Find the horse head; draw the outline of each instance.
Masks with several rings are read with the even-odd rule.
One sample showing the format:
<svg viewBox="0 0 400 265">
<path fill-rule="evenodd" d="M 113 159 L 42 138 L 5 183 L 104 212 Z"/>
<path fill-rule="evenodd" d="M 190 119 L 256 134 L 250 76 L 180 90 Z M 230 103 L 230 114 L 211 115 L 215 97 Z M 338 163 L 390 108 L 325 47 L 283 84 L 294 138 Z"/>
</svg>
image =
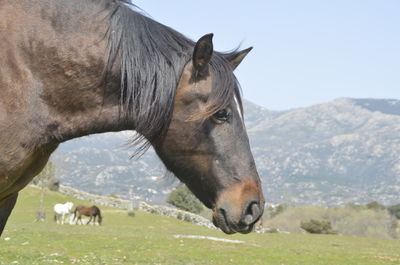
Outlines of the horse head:
<svg viewBox="0 0 400 265">
<path fill-rule="evenodd" d="M 263 213 L 264 199 L 260 181 L 250 147 L 244 123 L 239 89 L 233 71 L 251 49 L 225 54 L 213 52 L 212 34 L 203 36 L 196 44 L 191 59 L 184 68 L 176 92 L 173 112 L 170 124 L 162 142 L 153 144 L 157 152 L 167 167 L 171 171 L 209 208 L 213 209 L 213 223 L 227 233 L 246 233 L 250 232 Z"/>
<path fill-rule="evenodd" d="M 71 214 L 72 210 L 72 209 L 74 205 L 72 202 L 68 202 L 66 203 L 65 204 L 65 205 L 68 210 L 68 212 L 70 212 Z"/>
</svg>

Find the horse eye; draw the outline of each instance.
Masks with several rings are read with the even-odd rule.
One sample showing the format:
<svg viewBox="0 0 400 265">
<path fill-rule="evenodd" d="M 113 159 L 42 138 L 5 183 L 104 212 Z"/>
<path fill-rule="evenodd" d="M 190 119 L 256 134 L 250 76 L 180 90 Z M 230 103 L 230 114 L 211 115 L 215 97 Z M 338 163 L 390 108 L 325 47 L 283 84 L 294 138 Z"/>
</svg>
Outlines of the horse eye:
<svg viewBox="0 0 400 265">
<path fill-rule="evenodd" d="M 222 123 L 228 120 L 229 118 L 229 114 L 227 110 L 226 109 L 222 109 L 220 110 L 214 114 L 213 114 L 212 118 L 214 122 L 218 123 Z"/>
</svg>

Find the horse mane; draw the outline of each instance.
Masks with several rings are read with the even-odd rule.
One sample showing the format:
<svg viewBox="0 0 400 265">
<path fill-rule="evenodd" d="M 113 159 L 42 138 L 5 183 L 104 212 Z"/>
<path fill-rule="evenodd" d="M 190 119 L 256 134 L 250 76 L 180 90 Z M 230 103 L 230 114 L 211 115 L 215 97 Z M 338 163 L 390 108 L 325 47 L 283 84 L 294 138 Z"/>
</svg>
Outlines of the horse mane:
<svg viewBox="0 0 400 265">
<path fill-rule="evenodd" d="M 171 120 L 176 89 L 184 67 L 191 59 L 195 43 L 180 33 L 142 14 L 137 7 L 128 0 L 111 0 L 108 5 L 109 24 L 106 36 L 108 43 L 107 60 L 104 72 L 106 76 L 114 69 L 115 65 L 119 65 L 120 91 L 120 113 L 127 119 L 135 120 L 135 129 L 141 133 L 134 137 L 132 143 L 137 146 L 137 153 L 141 153 L 147 150 L 151 142 L 162 139 L 168 128 Z M 215 52 L 210 63 L 213 73 L 213 87 L 205 109 L 197 116 L 205 118 L 228 105 L 235 93 L 241 105 L 241 100 L 239 86 L 227 59 L 234 54 L 236 50 L 229 53 L 221 53 Z"/>
</svg>

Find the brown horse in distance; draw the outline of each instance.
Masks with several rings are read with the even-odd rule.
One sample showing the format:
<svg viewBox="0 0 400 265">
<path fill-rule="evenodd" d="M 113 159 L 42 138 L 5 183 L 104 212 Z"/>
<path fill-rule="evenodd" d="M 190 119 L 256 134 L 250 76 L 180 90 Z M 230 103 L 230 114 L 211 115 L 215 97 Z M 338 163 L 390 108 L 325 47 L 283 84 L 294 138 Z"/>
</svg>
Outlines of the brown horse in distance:
<svg viewBox="0 0 400 265">
<path fill-rule="evenodd" d="M 81 206 L 77 206 L 74 211 L 74 216 L 73 220 L 74 222 L 76 218 L 76 220 L 75 224 L 78 224 L 79 220 L 82 225 L 82 219 L 81 221 L 82 215 L 90 217 L 89 221 L 85 224 L 87 225 L 92 221 L 94 225 L 96 222 L 96 217 L 98 218 L 98 222 L 100 226 L 102 223 L 102 218 L 100 209 L 96 206 L 94 205 L 90 207 L 88 207 L 80 205 Z"/>
</svg>

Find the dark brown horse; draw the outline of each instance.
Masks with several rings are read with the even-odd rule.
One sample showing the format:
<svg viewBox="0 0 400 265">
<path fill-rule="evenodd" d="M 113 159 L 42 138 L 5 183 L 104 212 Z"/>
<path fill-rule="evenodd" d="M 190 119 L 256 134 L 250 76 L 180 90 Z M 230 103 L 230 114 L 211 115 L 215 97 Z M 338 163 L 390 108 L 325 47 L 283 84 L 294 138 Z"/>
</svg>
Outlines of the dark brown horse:
<svg viewBox="0 0 400 265">
<path fill-rule="evenodd" d="M 94 205 L 90 207 L 88 207 L 80 205 L 81 206 L 77 206 L 74 211 L 74 216 L 73 221 L 77 220 L 76 221 L 75 223 L 78 224 L 79 220 L 82 225 L 82 219 L 81 221 L 82 215 L 90 217 L 89 221 L 86 223 L 87 225 L 92 221 L 94 225 L 96 222 L 96 216 L 98 219 L 98 223 L 100 226 L 102 222 L 102 218 L 100 209 L 96 206 Z"/>
<path fill-rule="evenodd" d="M 263 211 L 264 199 L 259 178 L 249 144 L 244 124 L 241 98 L 238 84 L 233 71 L 251 49 L 222 53 L 213 51 L 212 34 L 205 35 L 196 42 L 192 42 L 181 34 L 135 11 L 135 7 L 122 0 L 0 0 L 0 232 L 2 231 L 13 208 L 19 191 L 29 183 L 43 168 L 52 152 L 63 142 L 86 135 L 111 131 L 136 130 L 139 134 L 133 141 L 140 152 L 152 145 L 168 170 L 174 173 L 208 207 L 213 209 L 213 222 L 226 233 L 249 233 Z"/>
</svg>

